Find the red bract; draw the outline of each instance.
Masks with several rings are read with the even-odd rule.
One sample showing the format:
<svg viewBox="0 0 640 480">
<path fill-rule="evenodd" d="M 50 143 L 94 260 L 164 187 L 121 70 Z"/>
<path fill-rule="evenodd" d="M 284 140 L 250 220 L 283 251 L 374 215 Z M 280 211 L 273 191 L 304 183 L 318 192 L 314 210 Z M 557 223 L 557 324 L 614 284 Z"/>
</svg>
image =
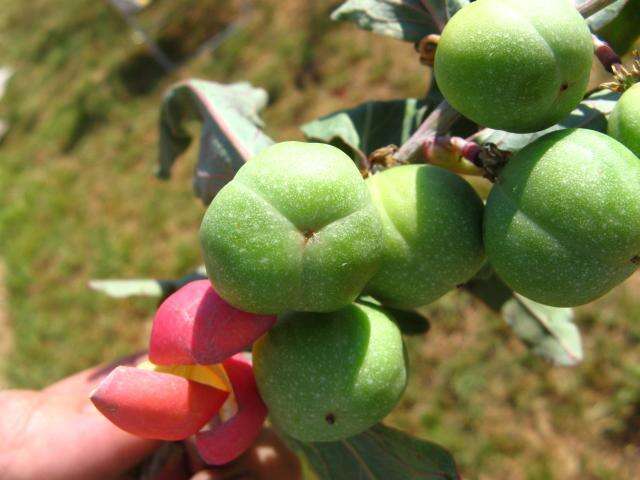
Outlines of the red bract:
<svg viewBox="0 0 640 480">
<path fill-rule="evenodd" d="M 118 367 L 98 387 L 91 398 L 96 407 L 112 422 L 123 430 L 142 437 L 165 440 L 181 440 L 195 434 L 215 417 L 232 390 L 238 412 L 227 421 L 197 435 L 196 444 L 204 460 L 211 464 L 220 465 L 235 459 L 251 446 L 261 431 L 267 410 L 258 392 L 250 360 L 238 352 L 249 346 L 275 323 L 276 317 L 255 315 L 237 310 L 229 305 L 216 294 L 208 280 L 190 283 L 169 297 L 159 308 L 155 318 L 151 336 L 149 360 L 135 367 Z"/>
<path fill-rule="evenodd" d="M 243 354 L 238 354 L 222 363 L 231 382 L 238 408 L 237 413 L 229 420 L 197 435 L 196 442 L 199 453 L 206 462 L 213 465 L 221 465 L 233 460 L 249 448 L 259 435 L 267 413 L 267 409 L 258 392 L 251 363 Z"/>
<path fill-rule="evenodd" d="M 277 317 L 251 314 L 239 310 L 226 303 L 215 291 L 207 279 L 189 283 L 166 299 L 159 308 L 154 320 L 150 343 L 149 360 L 158 365 L 201 364 L 212 364 L 219 363 L 248 347 L 275 324 Z"/>
<path fill-rule="evenodd" d="M 119 428 L 140 437 L 165 440 L 180 440 L 196 433 L 217 413 L 230 393 L 174 375 L 139 369 L 134 367 L 119 366 L 105 378 L 91 396 L 91 400 L 100 412 Z"/>
</svg>

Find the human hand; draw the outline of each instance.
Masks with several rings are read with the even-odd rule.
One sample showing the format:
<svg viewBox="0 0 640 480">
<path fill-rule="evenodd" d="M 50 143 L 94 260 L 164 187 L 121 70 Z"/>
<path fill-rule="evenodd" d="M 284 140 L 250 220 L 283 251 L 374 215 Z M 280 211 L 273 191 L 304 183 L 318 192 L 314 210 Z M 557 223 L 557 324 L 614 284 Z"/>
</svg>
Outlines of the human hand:
<svg viewBox="0 0 640 480">
<path fill-rule="evenodd" d="M 110 479 L 121 478 L 125 472 L 138 463 L 160 445 L 160 442 L 138 438 L 119 429 L 100 414 L 88 399 L 91 391 L 116 365 L 109 365 L 86 370 L 56 383 L 41 391 L 11 390 L 0 392 L 0 464 L 0 479 L 14 480 L 46 478 L 50 480 Z M 126 359 L 118 364 L 135 363 L 137 355 Z"/>
<path fill-rule="evenodd" d="M 120 430 L 99 413 L 88 399 L 91 392 L 112 369 L 119 365 L 135 365 L 143 355 L 134 355 L 113 364 L 89 369 L 62 380 L 40 391 L 10 390 L 0 392 L 0 477 L 4 480 L 16 480 L 46 478 L 50 480 L 111 479 L 129 479 L 127 472 L 152 454 L 163 442 L 142 439 Z M 251 449 L 236 460 L 222 467 L 208 467 L 199 457 L 190 438 L 184 442 L 186 458 L 174 459 L 173 465 L 158 469 L 153 478 L 208 480 L 245 480 L 278 479 L 295 480 L 301 477 L 298 459 L 271 430 L 266 428 Z"/>
</svg>

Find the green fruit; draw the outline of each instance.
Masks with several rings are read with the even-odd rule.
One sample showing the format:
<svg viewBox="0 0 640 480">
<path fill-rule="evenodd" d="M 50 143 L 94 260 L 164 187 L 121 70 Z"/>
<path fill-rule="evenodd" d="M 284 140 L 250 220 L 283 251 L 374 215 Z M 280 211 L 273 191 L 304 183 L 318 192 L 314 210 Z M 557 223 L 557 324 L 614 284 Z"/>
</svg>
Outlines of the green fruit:
<svg viewBox="0 0 640 480">
<path fill-rule="evenodd" d="M 593 56 L 592 38 L 587 24 L 569 0 L 478 0 L 467 5 L 454 15 L 444 29 L 436 50 L 435 63 L 435 75 L 439 87 L 450 104 L 464 115 L 480 125 L 512 132 L 531 132 L 544 129 L 558 122 L 571 112 L 582 99 L 587 87 Z"/>
<path fill-rule="evenodd" d="M 405 389 L 407 378 L 407 367 L 402 338 L 398 327 L 383 310 L 368 306 L 353 304 L 338 311 L 330 313 L 289 313 L 281 317 L 280 322 L 253 346 L 253 367 L 259 391 L 269 409 L 270 420 L 285 433 L 302 441 L 334 441 L 358 434 L 377 423 L 393 409 Z"/>
<path fill-rule="evenodd" d="M 222 189 L 210 204 L 202 222 L 200 235 L 207 272 L 218 293 L 229 303 L 244 311 L 269 314 L 292 310 L 309 311 L 331 311 L 346 306 L 355 299 L 378 268 L 382 237 L 380 222 L 363 179 L 351 159 L 337 148 L 328 145 L 296 142 L 283 142 L 267 148 L 240 169 L 233 180 Z"/>
<path fill-rule="evenodd" d="M 514 290 L 535 301 L 552 306 L 573 306 L 587 303 L 601 296 L 633 273 L 637 267 L 635 263 L 640 252 L 640 160 L 619 142 L 599 132 L 581 129 L 554 131 L 540 138 L 515 155 L 504 168 L 490 194 L 485 209 L 484 238 L 487 257 L 500 277 Z"/>
<path fill-rule="evenodd" d="M 366 182 L 382 220 L 384 235 L 381 268 L 367 286 L 366 291 L 384 304 L 400 308 L 415 308 L 432 302 L 459 284 L 466 282 L 479 270 L 483 261 L 482 228 L 483 203 L 469 184 L 458 176 L 441 168 L 429 165 L 408 165 L 389 169 L 370 178 Z"/>
<path fill-rule="evenodd" d="M 616 139 L 629 148 L 636 156 L 640 157 L 640 83 L 634 85 L 624 93 L 616 104 L 609 118 L 608 129 L 609 135 Z"/>
</svg>

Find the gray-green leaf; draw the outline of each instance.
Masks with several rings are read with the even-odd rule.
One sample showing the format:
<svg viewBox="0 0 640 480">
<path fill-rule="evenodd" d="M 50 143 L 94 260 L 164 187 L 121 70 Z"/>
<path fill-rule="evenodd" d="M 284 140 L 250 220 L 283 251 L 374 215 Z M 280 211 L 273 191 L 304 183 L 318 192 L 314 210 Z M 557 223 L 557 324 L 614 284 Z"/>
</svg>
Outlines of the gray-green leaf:
<svg viewBox="0 0 640 480">
<path fill-rule="evenodd" d="M 348 0 L 332 13 L 331 18 L 335 20 L 345 20 L 354 22 L 361 28 L 379 34 L 410 42 L 416 42 L 429 34 L 441 32 L 447 20 L 447 5 L 445 0 Z"/>
<path fill-rule="evenodd" d="M 606 116 L 611 112 L 621 94 L 605 90 L 599 90 L 580 103 L 576 109 L 561 122 L 543 131 L 524 134 L 519 134 L 485 128 L 473 136 L 473 140 L 480 144 L 493 143 L 503 150 L 514 152 L 518 151 L 536 139 L 552 131 L 569 128 L 583 128 L 606 132 L 607 124 Z"/>
<path fill-rule="evenodd" d="M 587 18 L 587 22 L 593 31 L 598 31 L 616 18 L 617 16 L 624 7 L 628 0 L 617 0 L 601 10 Z M 589 0 L 576 0 L 576 6 L 580 6 Z"/>
<path fill-rule="evenodd" d="M 471 2 L 468 0 L 446 0 L 446 2 L 448 18 L 450 18 L 459 10 Z"/>
<path fill-rule="evenodd" d="M 89 282 L 89 287 L 94 290 L 105 294 L 114 298 L 126 298 L 135 296 L 152 297 L 159 297 L 163 299 L 191 281 L 207 278 L 203 265 L 193 272 L 178 279 L 172 279 L 168 280 L 160 279 L 94 279 Z"/>
<path fill-rule="evenodd" d="M 247 82 L 243 82 L 227 85 L 196 79 L 191 79 L 175 85 L 165 94 L 160 115 L 160 143 L 158 177 L 168 178 L 176 158 L 186 150 L 192 139 L 187 127 L 188 122 L 196 120 L 202 124 L 198 162 L 195 170 L 193 184 L 195 193 L 207 205 L 219 191 L 234 176 L 236 171 L 250 158 L 262 149 L 274 142 L 261 130 L 262 123 L 257 113 L 267 104 L 267 94 L 263 89 L 255 88 Z"/>
<path fill-rule="evenodd" d="M 558 365 L 567 366 L 572 366 L 581 362 L 583 358 L 582 346 L 580 333 L 573 321 L 573 309 L 546 306 L 525 298 L 513 291 L 493 273 L 491 276 L 477 276 L 465 285 L 465 289 L 481 300 L 495 312 L 500 313 L 516 334 L 534 353 L 547 359 Z"/>
<path fill-rule="evenodd" d="M 378 148 L 392 144 L 399 145 L 405 142 L 420 124 L 427 113 L 435 107 L 435 102 L 428 100 L 405 99 L 389 101 L 368 102 L 351 109 L 338 111 L 306 124 L 300 128 L 308 139 L 332 144 L 342 149 L 354 159 L 358 159 L 369 154 Z"/>
<path fill-rule="evenodd" d="M 502 308 L 503 315 L 508 324 L 512 327 L 517 336 L 531 347 L 533 352 L 559 365 L 566 366 L 572 366 L 581 362 L 583 358 L 582 344 L 580 333 L 573 321 L 573 309 L 552 307 L 540 304 L 514 293 L 513 298 L 506 302 Z"/>
<path fill-rule="evenodd" d="M 292 439 L 288 439 L 295 450 L 306 458 L 317 477 L 322 480 L 352 480 L 356 479 L 381 480 L 460 480 L 452 455 L 439 445 L 410 436 L 400 431 L 379 424 L 356 436 L 337 442 L 302 443 Z"/>
</svg>

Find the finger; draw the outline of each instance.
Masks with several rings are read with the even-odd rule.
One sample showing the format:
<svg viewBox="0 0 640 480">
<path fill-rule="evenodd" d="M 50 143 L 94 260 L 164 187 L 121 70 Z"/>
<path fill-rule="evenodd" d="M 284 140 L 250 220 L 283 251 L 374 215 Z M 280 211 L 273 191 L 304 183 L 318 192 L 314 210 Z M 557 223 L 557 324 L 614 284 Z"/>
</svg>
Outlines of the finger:
<svg viewBox="0 0 640 480">
<path fill-rule="evenodd" d="M 0 409 L 3 413 L 0 423 L 0 436 L 3 446 L 0 456 L 0 467 L 11 473 L 1 477 L 15 480 L 45 478 L 52 480 L 69 480 L 93 478 L 107 479 L 114 478 L 139 462 L 156 448 L 157 442 L 137 438 L 118 429 L 102 416 L 88 400 L 68 395 L 31 392 L 4 392 L 0 397 Z"/>
<path fill-rule="evenodd" d="M 294 452 L 290 450 L 277 434 L 270 428 L 264 428 L 260 436 L 251 450 L 249 450 L 241 460 L 246 469 L 256 473 L 255 480 L 300 480 L 302 476 L 299 459 Z"/>
</svg>

